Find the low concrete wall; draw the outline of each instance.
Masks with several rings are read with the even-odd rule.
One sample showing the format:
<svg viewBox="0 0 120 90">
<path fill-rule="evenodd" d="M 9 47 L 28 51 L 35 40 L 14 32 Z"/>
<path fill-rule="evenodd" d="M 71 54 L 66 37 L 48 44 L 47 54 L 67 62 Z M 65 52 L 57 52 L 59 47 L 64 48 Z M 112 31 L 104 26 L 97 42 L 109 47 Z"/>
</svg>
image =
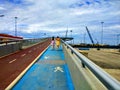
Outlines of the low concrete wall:
<svg viewBox="0 0 120 90">
<path fill-rule="evenodd" d="M 71 52 L 65 45 L 63 45 L 66 63 L 67 63 L 69 68 L 72 79 L 75 89 L 76 90 L 107 90 L 105 86 L 103 86 L 103 84 L 92 74 L 88 68 L 83 68 L 81 62 L 78 58 L 76 58 L 78 57 L 71 53 Z"/>
<path fill-rule="evenodd" d="M 20 43 L 13 43 L 15 44 L 11 44 L 0 46 L 0 57 L 3 56 L 10 54 L 19 50 L 22 48 L 22 44 Z"/>
<path fill-rule="evenodd" d="M 29 39 L 23 40 L 19 42 L 11 42 L 6 45 L 7 44 L 4 44 L 0 45 L 0 57 L 5 56 L 9 54 L 13 53 L 19 50 L 27 48 L 37 44 L 45 41 L 46 40 L 48 39 L 44 38 L 42 39 Z"/>
</svg>

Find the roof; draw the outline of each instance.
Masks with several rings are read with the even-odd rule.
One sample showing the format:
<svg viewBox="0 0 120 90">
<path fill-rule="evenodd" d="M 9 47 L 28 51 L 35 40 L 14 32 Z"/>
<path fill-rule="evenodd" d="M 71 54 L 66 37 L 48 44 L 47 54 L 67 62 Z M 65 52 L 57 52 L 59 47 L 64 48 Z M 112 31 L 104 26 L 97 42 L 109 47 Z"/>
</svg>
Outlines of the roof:
<svg viewBox="0 0 120 90">
<path fill-rule="evenodd" d="M 19 39 L 23 39 L 23 37 L 14 36 L 7 34 L 1 34 L 0 32 L 0 37 L 5 38 L 10 38 Z"/>
</svg>

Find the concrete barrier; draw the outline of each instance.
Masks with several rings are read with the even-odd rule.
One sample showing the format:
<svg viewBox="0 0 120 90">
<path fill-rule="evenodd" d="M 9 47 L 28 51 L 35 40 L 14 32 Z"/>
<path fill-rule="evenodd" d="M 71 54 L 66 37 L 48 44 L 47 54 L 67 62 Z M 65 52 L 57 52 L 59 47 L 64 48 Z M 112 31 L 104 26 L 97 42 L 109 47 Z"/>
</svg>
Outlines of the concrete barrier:
<svg viewBox="0 0 120 90">
<path fill-rule="evenodd" d="M 63 45 L 65 56 L 66 63 L 67 63 L 69 68 L 73 83 L 74 83 L 75 90 L 107 90 L 107 88 L 94 76 L 88 68 L 83 68 L 82 64 L 81 63 L 81 62 L 78 57 L 71 52 L 72 51 L 68 49 L 67 46 Z"/>
<path fill-rule="evenodd" d="M 22 48 L 22 44 L 20 43 L 13 43 L 15 44 L 11 44 L 0 46 L 0 57 L 13 53 L 21 49 Z"/>
<path fill-rule="evenodd" d="M 22 40 L 18 41 L 20 40 L 16 41 L 18 40 L 12 41 L 13 42 L 7 41 L 10 43 L 5 44 L 1 44 L 0 47 L 0 57 L 5 56 L 9 54 L 13 53 L 22 49 L 24 49 L 32 46 L 45 41 L 46 39 L 47 41 L 47 38 L 43 38 L 41 39 L 26 39 Z"/>
</svg>

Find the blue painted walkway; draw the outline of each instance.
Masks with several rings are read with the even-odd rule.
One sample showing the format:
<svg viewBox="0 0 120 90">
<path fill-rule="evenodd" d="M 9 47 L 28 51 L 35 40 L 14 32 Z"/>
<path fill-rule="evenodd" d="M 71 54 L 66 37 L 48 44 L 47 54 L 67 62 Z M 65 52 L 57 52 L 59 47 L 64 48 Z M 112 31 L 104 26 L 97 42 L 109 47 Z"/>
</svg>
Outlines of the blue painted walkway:
<svg viewBox="0 0 120 90">
<path fill-rule="evenodd" d="M 53 50 L 49 47 L 46 51 L 39 59 L 28 71 L 23 77 L 12 89 L 13 90 L 74 90 L 74 88 L 70 75 L 67 65 L 64 60 L 64 54 L 61 46 L 60 49 L 54 50 Z"/>
</svg>

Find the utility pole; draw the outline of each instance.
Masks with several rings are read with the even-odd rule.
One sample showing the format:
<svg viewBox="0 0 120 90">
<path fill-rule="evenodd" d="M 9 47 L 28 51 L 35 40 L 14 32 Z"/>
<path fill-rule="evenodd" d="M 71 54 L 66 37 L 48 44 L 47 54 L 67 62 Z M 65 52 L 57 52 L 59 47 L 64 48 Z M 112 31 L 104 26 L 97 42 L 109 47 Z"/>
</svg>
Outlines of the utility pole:
<svg viewBox="0 0 120 90">
<path fill-rule="evenodd" d="M 71 38 L 72 38 L 72 30 L 70 30 L 71 34 Z M 72 44 L 72 40 L 71 39 L 71 44 Z"/>
<path fill-rule="evenodd" d="M 67 25 L 66 36 L 64 37 L 67 37 L 68 30 L 68 26 Z"/>
<path fill-rule="evenodd" d="M 103 44 L 103 26 L 104 22 L 101 22 L 102 27 L 101 36 L 101 44 Z"/>
<path fill-rule="evenodd" d="M 15 36 L 17 36 L 17 21 L 18 17 L 15 17 Z"/>
<path fill-rule="evenodd" d="M 117 34 L 117 45 L 119 45 L 119 38 L 120 34 Z"/>
<path fill-rule="evenodd" d="M 72 36 L 72 30 L 70 30 L 71 34 L 71 38 Z"/>
</svg>

